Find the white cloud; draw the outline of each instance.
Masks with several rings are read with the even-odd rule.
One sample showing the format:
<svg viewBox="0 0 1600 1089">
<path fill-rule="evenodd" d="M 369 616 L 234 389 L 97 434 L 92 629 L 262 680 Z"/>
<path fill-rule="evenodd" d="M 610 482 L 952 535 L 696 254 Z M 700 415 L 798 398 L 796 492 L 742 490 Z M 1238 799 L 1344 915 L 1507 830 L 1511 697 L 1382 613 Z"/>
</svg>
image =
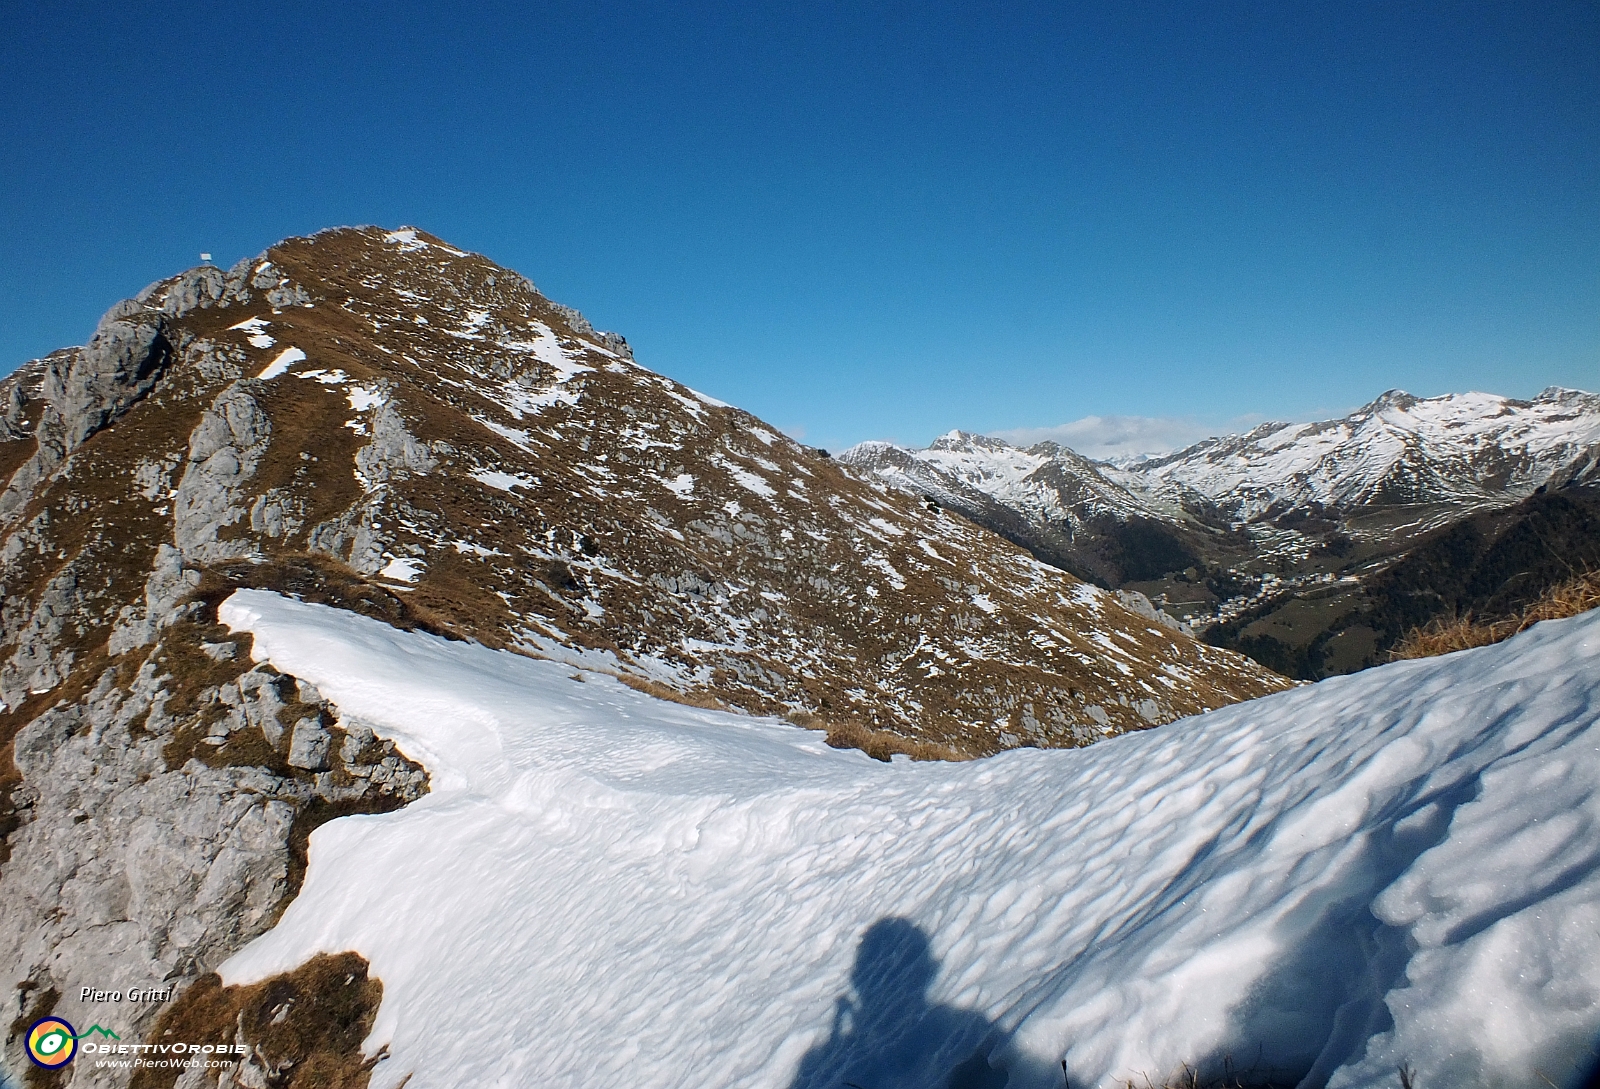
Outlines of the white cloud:
<svg viewBox="0 0 1600 1089">
<path fill-rule="evenodd" d="M 989 432 L 993 436 L 1022 447 L 1045 441 L 1055 442 L 1087 457 L 1101 460 L 1167 453 L 1212 436 L 1241 433 L 1264 421 L 1264 417 L 1250 415 L 1219 422 L 1193 417 L 1092 416 L 1051 427 L 1021 428 Z"/>
</svg>

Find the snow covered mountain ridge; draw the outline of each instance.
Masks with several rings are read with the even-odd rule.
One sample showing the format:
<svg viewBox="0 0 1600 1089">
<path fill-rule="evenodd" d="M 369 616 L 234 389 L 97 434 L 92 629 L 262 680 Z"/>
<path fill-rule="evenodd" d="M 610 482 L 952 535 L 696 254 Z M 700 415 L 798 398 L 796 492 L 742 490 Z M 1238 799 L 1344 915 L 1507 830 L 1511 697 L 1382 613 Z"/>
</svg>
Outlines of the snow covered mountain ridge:
<svg viewBox="0 0 1600 1089">
<path fill-rule="evenodd" d="M 897 488 L 926 496 L 1010 538 L 1043 560 L 1101 585 L 1141 591 L 1221 645 L 1240 648 L 1276 670 L 1307 679 L 1375 664 L 1407 629 L 1453 611 L 1517 608 L 1563 571 L 1600 561 L 1589 526 L 1600 513 L 1600 395 L 1552 387 L 1529 401 L 1471 392 L 1423 399 L 1392 390 L 1343 419 L 1304 424 L 1265 423 L 1245 434 L 1209 439 L 1168 455 L 1124 464 L 1091 461 L 1050 442 L 1021 449 L 998 439 L 954 431 L 920 451 L 867 442 L 843 453 L 839 459 Z"/>
<path fill-rule="evenodd" d="M 1173 453 L 1121 465 L 1093 461 L 1051 442 L 1022 449 L 998 439 L 954 430 L 922 450 L 904 450 L 882 442 L 863 443 L 840 455 L 842 460 L 909 481 L 951 488 L 950 479 L 1043 519 L 1085 518 L 1100 514 L 1178 518 L 1185 509 L 1208 504 L 1238 525 L 1297 508 L 1349 510 L 1359 507 L 1435 504 L 1501 504 L 1520 499 L 1543 486 L 1600 480 L 1600 395 L 1552 386 L 1530 401 L 1473 392 L 1423 399 L 1393 389 L 1343 419 L 1300 424 L 1265 423 L 1245 434 L 1208 439 Z M 926 466 L 920 478 L 910 465 Z"/>
<path fill-rule="evenodd" d="M 174 548 L 185 567 L 256 585 L 279 557 L 323 557 L 376 594 L 403 601 L 415 622 L 488 643 L 563 657 L 726 706 L 855 722 L 977 752 L 1021 743 L 1074 744 L 1270 690 L 1280 683 L 1245 660 L 1197 645 L 951 516 L 859 478 L 752 417 L 639 366 L 621 340 L 538 294 L 524 278 L 414 230 L 361 229 L 290 240 L 228 274 L 200 267 L 112 311 L 87 356 L 30 365 L 7 381 L 18 456 L 36 443 L 26 414 L 37 411 L 46 454 L 25 460 L 0 501 L 0 514 L 25 527 L 47 504 L 29 490 L 55 460 L 50 375 L 79 370 L 113 336 L 130 341 L 155 373 L 128 391 L 109 432 L 144 436 L 129 466 L 100 470 L 101 508 L 132 503 L 151 522 L 118 527 L 120 550 Z M 14 706 L 63 672 L 38 648 L 0 667 L 0 699 Z M 127 618 L 108 616 L 116 649 L 148 634 L 134 604 Z"/>
<path fill-rule="evenodd" d="M 1246 434 L 1206 440 L 1185 449 L 1123 469 L 1110 468 L 1108 475 L 1149 497 L 1200 495 L 1243 522 L 1281 508 L 1318 505 L 1330 509 L 1446 502 L 1495 504 L 1525 497 L 1539 487 L 1593 478 L 1600 463 L 1600 395 L 1552 386 L 1529 401 L 1475 392 L 1420 399 L 1394 389 L 1343 419 L 1303 424 L 1266 423 Z"/>
</svg>

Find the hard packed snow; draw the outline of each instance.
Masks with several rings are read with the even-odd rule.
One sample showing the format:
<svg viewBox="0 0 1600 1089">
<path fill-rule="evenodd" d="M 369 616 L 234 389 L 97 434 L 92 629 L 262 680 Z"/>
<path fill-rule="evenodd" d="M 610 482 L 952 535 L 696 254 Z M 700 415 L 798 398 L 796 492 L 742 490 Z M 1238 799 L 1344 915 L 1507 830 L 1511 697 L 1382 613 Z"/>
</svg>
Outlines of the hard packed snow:
<svg viewBox="0 0 1600 1089">
<path fill-rule="evenodd" d="M 681 1085 L 774 1087 L 1061 1086 L 1109 1085 L 1222 1062 L 1303 1085 L 1394 1086 L 1402 1063 L 1423 1087 L 1570 1085 L 1600 1026 L 1600 613 L 1541 625 L 1499 646 L 1334 679 L 1078 750 L 1016 750 L 968 764 L 877 762 L 788 725 L 655 701 L 599 673 L 389 628 L 370 619 L 257 591 L 238 591 L 219 611 L 230 627 L 253 633 L 256 656 L 301 678 L 429 768 L 433 792 L 397 813 L 337 819 L 313 833 L 306 884 L 277 927 L 222 966 L 225 983 L 260 981 L 322 952 L 359 951 L 385 986 L 366 1052 L 379 1053 L 371 1086 Z"/>
<path fill-rule="evenodd" d="M 498 470 L 477 470 L 470 474 L 474 479 L 498 490 L 509 492 L 518 487 L 528 487 L 538 484 L 537 478 L 524 474 L 513 474 Z"/>
<path fill-rule="evenodd" d="M 307 357 L 304 351 L 296 347 L 291 347 L 284 350 L 256 376 L 260 380 L 268 380 L 278 377 L 287 372 L 296 363 L 304 361 Z"/>
<path fill-rule="evenodd" d="M 246 320 L 229 327 L 230 331 L 240 331 L 244 332 L 249 343 L 255 348 L 264 349 L 272 347 L 276 340 L 264 331 L 270 326 L 269 322 L 258 317 Z"/>
<path fill-rule="evenodd" d="M 381 577 L 402 582 L 416 582 L 424 570 L 424 565 L 420 561 L 410 558 L 392 558 L 378 573 Z"/>
</svg>

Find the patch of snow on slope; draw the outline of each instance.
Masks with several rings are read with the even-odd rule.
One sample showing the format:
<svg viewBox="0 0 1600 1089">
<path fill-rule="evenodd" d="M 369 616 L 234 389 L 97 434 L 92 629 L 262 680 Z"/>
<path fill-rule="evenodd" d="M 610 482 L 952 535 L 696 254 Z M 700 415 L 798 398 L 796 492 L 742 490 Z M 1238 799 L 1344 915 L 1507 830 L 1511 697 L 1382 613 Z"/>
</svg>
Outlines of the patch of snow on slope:
<svg viewBox="0 0 1600 1089">
<path fill-rule="evenodd" d="M 468 256 L 465 252 L 443 244 L 430 243 L 418 237 L 418 231 L 412 227 L 384 233 L 384 241 L 398 246 L 404 253 L 430 248 L 435 248 L 457 256 Z"/>
<path fill-rule="evenodd" d="M 401 250 L 407 252 L 427 248 L 428 243 L 419 239 L 415 229 L 404 229 L 384 233 L 384 241 L 388 243 L 398 245 Z"/>
<path fill-rule="evenodd" d="M 247 335 L 247 340 L 254 348 L 263 349 L 273 347 L 275 339 L 264 331 L 271 323 L 259 318 L 251 318 L 229 327 L 231 331 L 244 331 Z"/>
<path fill-rule="evenodd" d="M 351 387 L 347 392 L 347 397 L 351 406 L 355 411 L 362 412 L 374 407 L 382 405 L 387 400 L 386 393 L 381 389 L 357 385 Z"/>
<path fill-rule="evenodd" d="M 887 578 L 891 586 L 896 590 L 903 590 L 906 584 L 904 578 L 888 559 L 879 553 L 873 552 L 862 560 L 863 565 L 877 569 Z"/>
<path fill-rule="evenodd" d="M 1060 1089 L 1063 1057 L 1073 1086 L 1107 1085 L 1209 1056 L 1248 1056 L 1286 1082 L 1390 1088 L 1403 1061 L 1423 1086 L 1541 1085 L 1533 1070 L 1560 1081 L 1600 1027 L 1600 613 L 1539 626 L 1500 646 L 1372 669 L 1072 751 L 1016 750 L 973 763 L 880 763 L 783 724 L 655 701 L 603 676 L 573 684 L 569 667 L 389 628 L 373 620 L 256 591 L 239 591 L 220 607 L 226 625 L 253 634 L 256 655 L 310 683 L 430 769 L 433 793 L 395 813 L 333 820 L 313 833 L 305 886 L 276 927 L 220 967 L 226 984 L 260 981 L 322 952 L 359 951 L 385 991 L 365 1052 L 387 1051 L 371 1073 L 373 1089 L 496 1085 L 817 1087 L 851 1081 L 877 1089 L 937 1085 L 973 1054 L 1009 1072 L 1008 1089 Z"/>
<path fill-rule="evenodd" d="M 737 483 L 744 488 L 762 498 L 769 498 L 776 494 L 774 489 L 760 475 L 727 462 L 722 462 L 723 466 Z"/>
<path fill-rule="evenodd" d="M 377 573 L 382 577 L 396 581 L 409 583 L 417 581 L 424 569 L 422 562 L 413 558 L 393 558 Z"/>
<path fill-rule="evenodd" d="M 542 390 L 530 390 L 515 382 L 508 382 L 501 386 L 503 396 L 500 402 L 519 420 L 528 415 L 534 415 L 556 404 L 576 406 L 582 397 L 578 389 L 566 386 L 558 382 Z"/>
<path fill-rule="evenodd" d="M 509 493 L 516 487 L 530 487 L 539 483 L 538 478 L 526 475 L 512 474 L 496 470 L 477 470 L 470 474 L 473 478 L 486 485 Z"/>
<path fill-rule="evenodd" d="M 696 481 L 693 475 L 688 473 L 680 473 L 672 481 L 663 481 L 664 485 L 681 498 L 686 499 L 693 493 Z"/>
<path fill-rule="evenodd" d="M 532 355 L 556 370 L 556 384 L 565 383 L 577 374 L 594 370 L 595 368 L 579 363 L 571 358 L 552 329 L 543 323 L 535 321 L 528 323 L 533 337 L 528 340 L 505 340 L 501 342 L 505 347 Z"/>
<path fill-rule="evenodd" d="M 293 346 L 282 351 L 272 362 L 257 375 L 259 380 L 269 380 L 277 377 L 287 372 L 292 365 L 305 360 L 308 356 L 300 349 Z"/>
<path fill-rule="evenodd" d="M 526 452 L 532 453 L 531 440 L 531 434 L 525 430 L 511 428 L 481 416 L 473 416 L 472 418 L 486 428 L 499 435 Z"/>
</svg>

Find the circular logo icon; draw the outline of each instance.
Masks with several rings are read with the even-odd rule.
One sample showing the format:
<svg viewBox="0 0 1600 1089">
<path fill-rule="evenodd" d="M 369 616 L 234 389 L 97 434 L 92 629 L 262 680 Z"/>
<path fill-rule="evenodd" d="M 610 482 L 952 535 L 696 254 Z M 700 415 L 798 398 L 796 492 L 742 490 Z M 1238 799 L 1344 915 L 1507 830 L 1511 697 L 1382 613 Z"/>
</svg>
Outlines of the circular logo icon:
<svg viewBox="0 0 1600 1089">
<path fill-rule="evenodd" d="M 37 1065 L 53 1069 L 65 1066 L 75 1057 L 78 1048 L 75 1029 L 66 1021 L 57 1017 L 46 1017 L 34 1023 L 30 1029 L 27 1038 L 27 1050 L 30 1057 Z"/>
</svg>

